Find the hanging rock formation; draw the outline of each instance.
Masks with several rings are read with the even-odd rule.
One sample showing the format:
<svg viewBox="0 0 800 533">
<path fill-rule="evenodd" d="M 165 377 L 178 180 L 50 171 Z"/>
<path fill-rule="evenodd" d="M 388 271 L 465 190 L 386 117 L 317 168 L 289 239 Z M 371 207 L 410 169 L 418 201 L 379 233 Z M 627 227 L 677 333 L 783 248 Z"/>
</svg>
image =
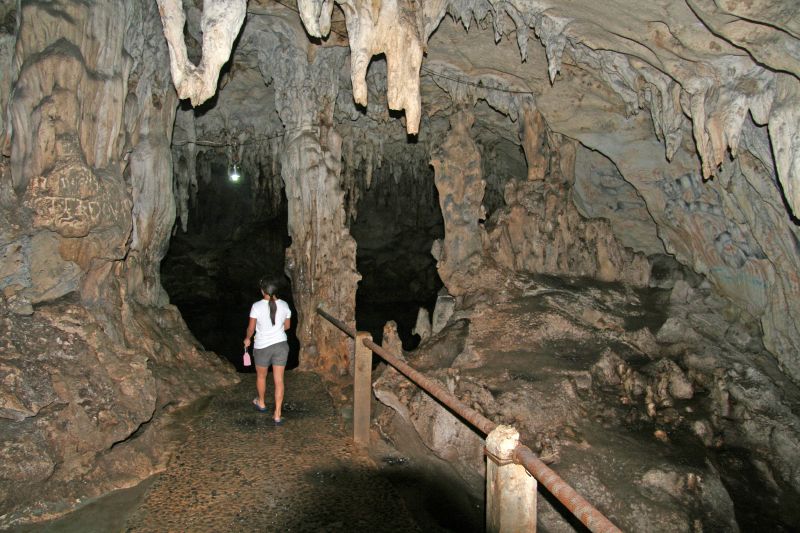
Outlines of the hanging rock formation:
<svg viewBox="0 0 800 533">
<path fill-rule="evenodd" d="M 345 14 L 351 58 L 351 75 L 353 99 L 358 105 L 367 106 L 367 96 L 366 75 L 372 56 L 382 53 L 386 55 L 388 75 L 387 93 L 389 109 L 406 111 L 406 128 L 409 134 L 418 134 L 421 115 L 421 103 L 419 74 L 424 50 L 427 39 L 444 14 L 445 2 L 427 2 L 419 6 L 412 2 L 401 0 L 390 0 L 378 3 L 367 2 L 360 0 L 337 2 Z M 330 30 L 330 22 L 334 4 L 333 0 L 299 0 L 298 5 L 300 15 L 309 34 L 315 37 L 326 37 Z"/>
<path fill-rule="evenodd" d="M 183 32 L 186 21 L 183 5 L 179 0 L 158 0 L 159 10 L 169 48 L 172 78 L 179 98 L 191 100 L 193 106 L 198 106 L 216 94 L 219 71 L 229 59 L 233 43 L 239 32 L 243 23 L 247 6 L 247 0 L 207 0 L 203 2 L 201 29 L 203 37 L 202 52 L 202 62 L 196 66 L 189 60 Z"/>
</svg>

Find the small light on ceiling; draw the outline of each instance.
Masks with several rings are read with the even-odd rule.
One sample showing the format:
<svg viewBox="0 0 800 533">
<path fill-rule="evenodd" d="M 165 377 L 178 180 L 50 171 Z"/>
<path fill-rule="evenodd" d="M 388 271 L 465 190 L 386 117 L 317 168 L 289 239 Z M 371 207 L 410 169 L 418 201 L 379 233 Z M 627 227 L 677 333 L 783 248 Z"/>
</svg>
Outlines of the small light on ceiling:
<svg viewBox="0 0 800 533">
<path fill-rule="evenodd" d="M 234 182 L 238 182 L 241 177 L 241 175 L 239 172 L 236 164 L 234 164 L 231 169 L 229 173 L 229 177 L 230 181 Z"/>
</svg>

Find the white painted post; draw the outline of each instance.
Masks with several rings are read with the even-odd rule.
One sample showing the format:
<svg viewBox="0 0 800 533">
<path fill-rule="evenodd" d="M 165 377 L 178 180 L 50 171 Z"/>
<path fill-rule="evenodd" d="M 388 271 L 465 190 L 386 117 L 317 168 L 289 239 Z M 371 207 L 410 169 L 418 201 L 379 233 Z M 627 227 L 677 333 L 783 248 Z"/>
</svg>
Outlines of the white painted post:
<svg viewBox="0 0 800 533">
<path fill-rule="evenodd" d="M 519 441 L 519 433 L 511 426 L 499 425 L 486 438 L 487 461 L 486 486 L 486 531 L 490 533 L 536 533 L 536 499 L 537 481 L 521 466 L 511 462 L 512 453 Z"/>
<path fill-rule="evenodd" d="M 355 443 L 360 446 L 369 446 L 369 437 L 371 398 L 371 385 L 372 351 L 362 343 L 364 339 L 373 340 L 368 332 L 357 332 L 355 339 L 355 346 L 354 407 L 353 411 L 354 437 Z"/>
</svg>

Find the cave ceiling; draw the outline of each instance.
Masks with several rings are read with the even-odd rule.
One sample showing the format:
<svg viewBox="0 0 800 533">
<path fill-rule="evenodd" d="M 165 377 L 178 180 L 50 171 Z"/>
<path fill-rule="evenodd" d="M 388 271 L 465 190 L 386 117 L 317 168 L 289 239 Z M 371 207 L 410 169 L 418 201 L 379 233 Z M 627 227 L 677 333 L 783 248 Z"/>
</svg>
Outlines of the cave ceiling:
<svg viewBox="0 0 800 533">
<path fill-rule="evenodd" d="M 386 68 L 386 57 L 396 53 L 383 25 L 365 29 L 358 2 L 281 2 L 262 0 L 249 2 L 242 35 L 236 40 L 230 64 L 224 68 L 215 100 L 228 100 L 227 122 L 213 121 L 227 131 L 234 123 L 245 129 L 258 120 L 265 136 L 278 132 L 281 126 L 261 85 L 271 83 L 255 38 L 248 39 L 248 34 L 277 31 L 312 58 L 320 48 L 340 47 L 351 53 L 343 70 L 336 110 L 338 123 L 352 122 L 388 140 L 404 141 L 398 122 L 421 143 L 446 131 L 448 114 L 483 98 L 491 108 L 477 108 L 476 134 L 518 142 L 516 122 L 522 105 L 532 101 L 546 117 L 548 126 L 608 155 L 603 142 L 625 144 L 628 136 L 659 141 L 665 163 L 682 150 L 700 159 L 689 164 L 699 166 L 705 179 L 712 178 L 738 151 L 743 129 L 775 123 L 770 130 L 777 173 L 790 207 L 799 205 L 794 180 L 797 157 L 796 123 L 800 49 L 797 40 L 798 7 L 792 3 L 755 2 L 759 9 L 743 7 L 736 2 L 602 2 L 427 2 L 418 9 L 411 5 L 390 3 L 397 11 L 397 34 L 415 18 L 415 32 L 398 46 L 417 40 L 425 49 L 419 73 L 420 127 L 407 121 L 402 112 L 389 112 L 387 102 L 394 80 L 395 91 L 414 92 L 406 79 L 393 76 L 398 67 Z M 185 3 L 187 43 L 190 60 L 202 57 L 202 11 L 197 1 Z M 365 88 L 354 78 L 362 105 L 354 105 L 351 62 L 361 61 L 358 38 L 371 30 Z M 226 91 L 227 84 L 240 76 L 245 78 Z M 308 37 L 322 28 L 323 38 Z M 324 24 L 326 10 L 330 16 L 329 30 Z M 316 27 L 314 17 L 322 17 L 322 26 Z M 261 70 L 262 77 L 242 71 Z M 298 12 L 305 15 L 303 29 Z"/>
</svg>

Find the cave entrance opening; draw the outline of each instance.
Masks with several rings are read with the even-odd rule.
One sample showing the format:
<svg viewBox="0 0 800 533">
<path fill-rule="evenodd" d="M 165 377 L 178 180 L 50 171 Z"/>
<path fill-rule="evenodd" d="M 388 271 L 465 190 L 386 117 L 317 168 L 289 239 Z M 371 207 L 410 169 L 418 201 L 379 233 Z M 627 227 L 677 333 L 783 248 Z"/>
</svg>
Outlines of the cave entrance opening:
<svg viewBox="0 0 800 533">
<path fill-rule="evenodd" d="M 411 350 L 419 344 L 420 338 L 412 333 L 419 309 L 424 306 L 431 314 L 442 285 L 431 250 L 434 241 L 444 236 L 444 226 L 432 169 L 424 160 L 413 164 L 387 163 L 373 172 L 370 186 L 358 200 L 355 219 L 351 221 L 350 231 L 357 244 L 357 268 L 362 277 L 356 296 L 356 324 L 358 330 L 370 332 L 376 342 L 381 343 L 384 323 L 395 320 L 404 349 Z"/>
<path fill-rule="evenodd" d="M 242 371 L 243 342 L 251 305 L 261 297 L 257 283 L 264 276 L 281 281 L 280 296 L 294 309 L 290 282 L 284 273 L 285 251 L 289 245 L 287 201 L 280 180 L 272 176 L 267 167 L 254 171 L 241 170 L 238 181 L 230 180 L 228 158 L 222 153 L 207 151 L 197 155 L 197 176 L 199 187 L 188 209 L 188 223 L 185 231 L 178 225 L 170 241 L 169 249 L 161 264 L 162 283 L 172 303 L 178 307 L 188 327 L 206 350 L 214 351 Z M 291 369 L 298 365 L 299 344 L 295 334 L 293 325 L 289 332 L 290 356 L 287 367 Z"/>
</svg>

